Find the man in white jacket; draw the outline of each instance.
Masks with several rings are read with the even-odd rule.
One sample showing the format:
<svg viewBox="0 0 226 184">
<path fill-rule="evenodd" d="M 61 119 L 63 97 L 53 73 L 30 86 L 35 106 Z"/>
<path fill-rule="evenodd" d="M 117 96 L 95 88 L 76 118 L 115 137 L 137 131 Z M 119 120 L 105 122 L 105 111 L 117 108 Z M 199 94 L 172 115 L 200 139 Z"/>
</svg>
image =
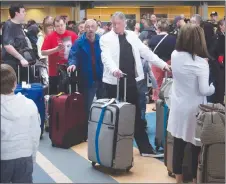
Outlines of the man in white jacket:
<svg viewBox="0 0 226 184">
<path fill-rule="evenodd" d="M 116 98 L 116 92 L 117 78 L 121 78 L 123 76 L 123 72 L 127 74 L 127 102 L 137 105 L 136 106 L 135 138 L 136 142 L 141 155 L 143 156 L 162 157 L 164 154 L 157 154 L 149 142 L 147 134 L 145 130 L 145 124 L 143 120 L 141 120 L 141 112 L 139 107 L 138 94 L 142 88 L 142 82 L 144 82 L 144 75 L 141 57 L 155 65 L 164 70 L 170 70 L 170 67 L 156 55 L 145 45 L 139 39 L 134 32 L 125 30 L 126 23 L 126 19 L 124 14 L 120 12 L 116 12 L 112 17 L 113 30 L 106 34 L 101 37 L 100 42 L 100 46 L 102 51 L 101 55 L 104 68 L 103 78 L 104 88 L 105 93 L 104 97 L 109 98 Z M 123 85 L 120 84 L 120 97 L 123 92 Z"/>
<path fill-rule="evenodd" d="M 32 183 L 33 164 L 35 161 L 36 153 L 38 148 L 41 131 L 40 126 L 40 118 L 37 107 L 33 101 L 27 98 L 23 94 L 19 93 L 15 95 L 14 92 L 17 82 L 16 74 L 12 67 L 6 64 L 1 64 L 1 183 Z"/>
</svg>

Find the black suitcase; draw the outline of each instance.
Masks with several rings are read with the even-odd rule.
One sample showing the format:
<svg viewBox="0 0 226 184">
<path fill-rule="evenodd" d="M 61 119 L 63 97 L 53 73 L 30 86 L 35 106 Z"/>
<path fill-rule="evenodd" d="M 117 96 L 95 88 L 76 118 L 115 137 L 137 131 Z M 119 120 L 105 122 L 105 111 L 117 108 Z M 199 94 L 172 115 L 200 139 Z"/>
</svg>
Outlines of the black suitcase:
<svg viewBox="0 0 226 184">
<path fill-rule="evenodd" d="M 168 132 L 167 132 L 165 148 L 164 149 L 164 163 L 167 168 L 168 172 L 168 175 L 172 177 L 176 177 L 175 176 L 173 173 L 173 151 L 174 137 Z M 191 145 L 192 144 L 188 143 L 187 144 L 184 151 L 185 154 L 182 167 L 183 177 L 183 182 L 191 182 L 193 178 L 192 177 L 192 160 L 191 149 Z"/>
</svg>

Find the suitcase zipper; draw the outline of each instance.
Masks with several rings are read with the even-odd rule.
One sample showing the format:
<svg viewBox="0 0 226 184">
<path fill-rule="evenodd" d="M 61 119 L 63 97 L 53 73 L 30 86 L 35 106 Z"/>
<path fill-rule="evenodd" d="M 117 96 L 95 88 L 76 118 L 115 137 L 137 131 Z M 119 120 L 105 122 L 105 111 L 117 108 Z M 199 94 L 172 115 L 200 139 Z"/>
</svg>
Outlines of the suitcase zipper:
<svg viewBox="0 0 226 184">
<path fill-rule="evenodd" d="M 90 114 L 89 121 L 91 121 L 91 116 L 93 108 L 103 109 L 100 107 L 96 106 L 92 106 L 91 111 L 90 109 Z M 113 113 L 110 109 L 106 109 L 107 112 L 108 110 L 111 114 L 111 122 L 113 122 Z M 104 124 L 104 123 L 103 122 L 103 124 Z"/>
</svg>

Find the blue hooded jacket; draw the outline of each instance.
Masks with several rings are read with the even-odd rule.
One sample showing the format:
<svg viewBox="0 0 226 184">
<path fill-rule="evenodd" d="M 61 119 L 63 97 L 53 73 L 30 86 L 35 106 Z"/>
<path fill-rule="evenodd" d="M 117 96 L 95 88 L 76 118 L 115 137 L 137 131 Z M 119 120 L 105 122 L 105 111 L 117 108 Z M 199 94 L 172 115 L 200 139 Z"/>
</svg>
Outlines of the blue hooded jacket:
<svg viewBox="0 0 226 184">
<path fill-rule="evenodd" d="M 68 61 L 69 66 L 74 65 L 75 65 L 79 72 L 80 76 L 79 81 L 81 85 L 85 88 L 91 88 L 94 81 L 93 79 L 92 66 L 92 62 L 91 49 L 89 41 L 86 37 L 86 33 L 84 33 L 79 39 L 75 41 L 70 51 Z M 96 75 L 97 81 L 102 81 L 103 71 L 103 66 L 101 58 L 101 51 L 99 41 L 100 37 L 96 34 L 94 43 L 96 70 Z"/>
</svg>

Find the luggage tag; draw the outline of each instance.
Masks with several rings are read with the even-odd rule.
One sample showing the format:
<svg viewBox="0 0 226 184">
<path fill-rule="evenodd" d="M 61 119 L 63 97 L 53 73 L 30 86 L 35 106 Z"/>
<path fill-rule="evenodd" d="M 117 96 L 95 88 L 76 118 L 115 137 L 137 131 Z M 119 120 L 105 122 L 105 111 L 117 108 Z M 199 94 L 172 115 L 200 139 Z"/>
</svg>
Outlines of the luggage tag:
<svg viewBox="0 0 226 184">
<path fill-rule="evenodd" d="M 26 86 L 27 86 L 25 81 L 22 81 L 22 88 L 26 88 Z"/>
<path fill-rule="evenodd" d="M 60 92 L 60 93 L 55 96 L 58 97 L 64 94 L 64 92 Z"/>
<path fill-rule="evenodd" d="M 22 88 L 26 88 L 27 89 L 31 88 L 31 85 L 26 83 L 26 81 L 22 81 Z"/>
</svg>

